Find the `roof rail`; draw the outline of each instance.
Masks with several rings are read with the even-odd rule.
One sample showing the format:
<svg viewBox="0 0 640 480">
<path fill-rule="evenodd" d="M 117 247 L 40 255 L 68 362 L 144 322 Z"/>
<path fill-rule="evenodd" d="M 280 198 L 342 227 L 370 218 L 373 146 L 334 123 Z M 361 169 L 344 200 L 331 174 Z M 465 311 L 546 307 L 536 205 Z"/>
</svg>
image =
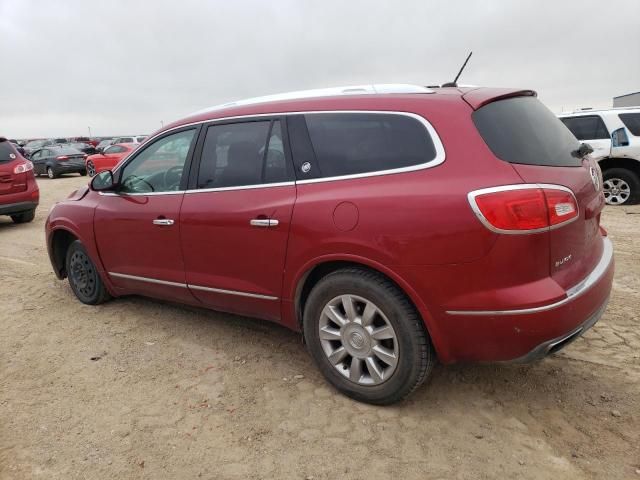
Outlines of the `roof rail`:
<svg viewBox="0 0 640 480">
<path fill-rule="evenodd" d="M 432 89 L 423 86 L 407 84 L 367 84 L 365 85 L 344 86 L 298 91 L 283 93 L 240 100 L 218 105 L 194 112 L 190 115 L 196 115 L 231 107 L 249 105 L 279 101 L 345 95 L 391 94 L 430 93 L 435 93 Z"/>
</svg>

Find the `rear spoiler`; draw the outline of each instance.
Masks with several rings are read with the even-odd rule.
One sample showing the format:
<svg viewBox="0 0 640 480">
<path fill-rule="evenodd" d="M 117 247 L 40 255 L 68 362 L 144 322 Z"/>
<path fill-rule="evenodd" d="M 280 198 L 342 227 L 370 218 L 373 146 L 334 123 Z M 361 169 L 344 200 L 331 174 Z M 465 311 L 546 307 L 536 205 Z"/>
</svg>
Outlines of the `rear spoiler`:
<svg viewBox="0 0 640 480">
<path fill-rule="evenodd" d="M 475 110 L 476 110 L 489 103 L 508 98 L 523 96 L 531 96 L 536 97 L 537 93 L 532 90 L 522 90 L 503 88 L 479 88 L 468 91 L 462 95 L 462 99 Z"/>
</svg>

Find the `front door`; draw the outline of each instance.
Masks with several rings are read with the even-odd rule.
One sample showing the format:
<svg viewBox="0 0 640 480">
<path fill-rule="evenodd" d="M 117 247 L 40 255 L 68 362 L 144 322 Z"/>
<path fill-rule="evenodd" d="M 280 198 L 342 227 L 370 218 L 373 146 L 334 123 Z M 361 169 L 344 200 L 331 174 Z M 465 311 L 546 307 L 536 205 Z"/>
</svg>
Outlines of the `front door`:
<svg viewBox="0 0 640 480">
<path fill-rule="evenodd" d="M 275 320 L 280 318 L 280 300 L 288 234 L 296 192 L 289 152 L 285 152 L 281 119 L 263 119 L 211 125 L 207 127 L 194 188 L 185 194 L 180 217 L 181 231 L 187 282 L 192 293 L 206 305 L 222 310 Z"/>
<path fill-rule="evenodd" d="M 115 192 L 102 193 L 94 218 L 94 230 L 99 253 L 105 267 L 114 285 L 128 293 L 134 293 L 180 301 L 194 301 L 186 285 L 183 260 L 180 242 L 180 210 L 183 199 L 186 176 L 182 174 L 187 169 L 197 131 L 196 127 L 168 134 L 152 142 L 134 156 L 115 175 L 120 185 Z"/>
</svg>

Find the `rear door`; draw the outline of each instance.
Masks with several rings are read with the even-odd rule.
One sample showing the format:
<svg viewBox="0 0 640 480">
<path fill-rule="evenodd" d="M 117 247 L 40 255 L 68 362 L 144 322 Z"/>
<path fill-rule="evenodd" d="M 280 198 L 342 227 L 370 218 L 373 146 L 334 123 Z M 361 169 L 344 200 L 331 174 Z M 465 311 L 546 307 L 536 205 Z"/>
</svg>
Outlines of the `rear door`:
<svg viewBox="0 0 640 480">
<path fill-rule="evenodd" d="M 26 173 L 15 174 L 14 169 L 18 162 L 19 156 L 9 141 L 0 141 L 0 195 L 4 195 L 21 192 L 27 190 Z"/>
<path fill-rule="evenodd" d="M 274 320 L 279 319 L 283 274 L 289 229 L 296 193 L 291 159 L 286 144 L 282 118 L 263 118 L 224 123 L 214 123 L 207 126 L 199 146 L 199 164 L 193 172 L 192 186 L 185 194 L 180 216 L 181 233 L 187 282 L 194 296 L 207 305 L 222 310 Z"/>
<path fill-rule="evenodd" d="M 562 117 L 560 119 L 579 141 L 588 143 L 594 150 L 590 157 L 597 161 L 609 157 L 611 152 L 611 140 L 610 133 L 602 119 L 599 115 L 582 115 L 571 117 Z"/>
<path fill-rule="evenodd" d="M 548 232 L 550 251 L 550 274 L 563 288 L 570 288 L 582 280 L 595 266 L 602 255 L 603 243 L 599 231 L 600 214 L 604 204 L 601 172 L 593 158 L 578 158 L 575 152 L 580 144 L 571 132 L 540 102 L 534 97 L 516 97 L 489 103 L 473 113 L 474 122 L 484 140 L 499 159 L 509 162 L 525 183 L 552 184 L 568 187 L 575 195 L 579 209 L 579 214 L 576 220 Z"/>
</svg>

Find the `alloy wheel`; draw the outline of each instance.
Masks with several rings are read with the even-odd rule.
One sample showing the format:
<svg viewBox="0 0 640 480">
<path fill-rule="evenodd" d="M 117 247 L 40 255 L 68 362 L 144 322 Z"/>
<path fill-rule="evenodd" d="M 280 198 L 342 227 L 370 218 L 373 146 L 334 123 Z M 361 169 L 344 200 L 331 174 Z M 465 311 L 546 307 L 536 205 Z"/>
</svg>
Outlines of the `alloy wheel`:
<svg viewBox="0 0 640 480">
<path fill-rule="evenodd" d="M 87 164 L 87 172 L 90 177 L 96 176 L 95 175 L 96 173 L 94 164 L 92 163 L 94 162 L 89 161 Z"/>
<path fill-rule="evenodd" d="M 629 184 L 621 178 L 609 178 L 603 182 L 603 190 L 606 203 L 612 205 L 619 205 L 625 203 L 629 198 L 631 194 L 631 190 Z"/>
<path fill-rule="evenodd" d="M 52 169 L 53 168 L 48 167 L 47 170 L 47 174 L 48 178 L 53 179 L 55 178 L 55 175 Z"/>
<path fill-rule="evenodd" d="M 399 355 L 398 341 L 395 330 L 383 312 L 372 302 L 362 297 L 354 295 L 341 295 L 330 300 L 323 309 L 319 323 L 319 337 L 322 348 L 327 358 L 337 371 L 352 382 L 361 385 L 378 385 L 389 379 L 397 367 Z"/>
</svg>

